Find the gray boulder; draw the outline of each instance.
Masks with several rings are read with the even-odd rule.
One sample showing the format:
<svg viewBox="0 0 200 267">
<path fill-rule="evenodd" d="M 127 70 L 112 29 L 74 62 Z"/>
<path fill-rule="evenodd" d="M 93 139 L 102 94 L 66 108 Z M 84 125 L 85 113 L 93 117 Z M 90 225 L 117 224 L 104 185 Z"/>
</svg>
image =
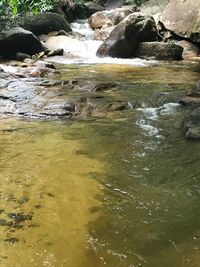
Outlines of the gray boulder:
<svg viewBox="0 0 200 267">
<path fill-rule="evenodd" d="M 19 52 L 31 55 L 44 51 L 44 48 L 42 44 L 36 36 L 31 32 L 19 27 L 17 27 L 1 33 L 0 36 L 0 54 L 4 57 L 9 57 L 14 55 Z"/>
<path fill-rule="evenodd" d="M 183 55 L 182 55 L 184 59 L 190 58 L 199 57 L 200 53 L 200 50 L 198 46 L 186 40 L 180 40 L 182 41 L 178 41 L 177 44 L 182 47 L 183 47 Z"/>
<path fill-rule="evenodd" d="M 154 58 L 160 60 L 181 60 L 182 58 L 183 49 L 181 46 L 174 44 L 170 43 L 158 42 L 144 42 L 140 43 L 135 53 L 135 57 L 144 58 Z"/>
<path fill-rule="evenodd" d="M 72 31 L 70 26 L 66 20 L 60 15 L 55 13 L 50 12 L 47 12 L 43 13 L 39 13 L 37 16 L 31 15 L 30 14 L 24 17 L 22 24 L 22 27 L 34 33 L 35 35 L 46 34 L 53 31 L 58 31 L 63 30 L 67 32 L 68 32 Z"/>
<path fill-rule="evenodd" d="M 86 5 L 88 9 L 88 13 L 93 14 L 96 12 L 104 10 L 105 8 L 101 5 L 99 3 L 90 1 L 91 2 L 86 2 L 85 5 Z"/>
<path fill-rule="evenodd" d="M 120 7 L 124 4 L 125 0 L 108 0 L 105 5 L 106 9 L 110 10 L 113 9 Z"/>
<path fill-rule="evenodd" d="M 200 0 L 186 0 L 182 1 L 178 0 L 170 0 L 168 4 L 162 13 L 160 14 L 159 19 L 162 22 L 166 28 L 172 31 L 178 35 L 189 39 L 195 42 L 200 42 L 200 15 L 199 17 L 200 11 Z"/>
<path fill-rule="evenodd" d="M 115 27 L 111 32 L 108 38 L 102 44 L 97 51 L 97 56 L 103 57 L 107 56 L 125 58 L 129 58 L 133 56 L 135 51 L 137 47 L 140 42 L 147 42 L 156 41 L 157 37 L 156 23 L 152 16 L 145 15 L 141 13 L 133 13 L 128 16 Z"/>
</svg>

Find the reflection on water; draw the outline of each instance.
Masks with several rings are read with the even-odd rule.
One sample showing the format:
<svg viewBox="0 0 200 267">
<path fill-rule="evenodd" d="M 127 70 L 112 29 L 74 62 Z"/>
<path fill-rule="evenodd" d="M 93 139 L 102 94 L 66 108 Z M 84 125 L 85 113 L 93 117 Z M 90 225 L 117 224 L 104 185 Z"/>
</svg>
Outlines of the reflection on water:
<svg viewBox="0 0 200 267">
<path fill-rule="evenodd" d="M 82 66 L 59 66 L 63 73 L 57 74 L 58 78 L 109 82 L 114 80 L 117 85 L 114 90 L 99 93 L 105 100 L 112 96 L 123 101 L 140 101 L 140 106 L 111 119 L 96 119 L 72 122 L 58 121 L 48 122 L 9 120 L 0 120 L 0 161 L 0 180 L 1 184 L 0 195 L 0 232 L 1 244 L 0 255 L 1 267 L 25 267 L 30 266 L 43 267 L 100 267 L 104 266 L 115 267 L 200 267 L 200 185 L 199 180 L 200 144 L 186 141 L 182 135 L 180 125 L 183 114 L 182 108 L 173 101 L 186 90 L 192 89 L 199 79 L 198 66 L 165 66 L 146 68 L 138 68 L 131 66 L 114 66 L 111 70 L 104 65 Z"/>
</svg>

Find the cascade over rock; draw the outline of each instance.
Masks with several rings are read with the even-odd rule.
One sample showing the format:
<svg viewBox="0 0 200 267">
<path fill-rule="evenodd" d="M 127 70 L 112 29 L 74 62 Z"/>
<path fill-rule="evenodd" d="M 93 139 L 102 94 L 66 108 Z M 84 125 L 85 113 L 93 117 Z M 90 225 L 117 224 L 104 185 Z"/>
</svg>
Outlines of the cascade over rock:
<svg viewBox="0 0 200 267">
<path fill-rule="evenodd" d="M 98 29 L 104 28 L 108 26 L 111 26 L 116 25 L 119 23 L 129 15 L 133 13 L 138 11 L 137 7 L 135 6 L 126 6 L 124 7 L 118 8 L 108 11 L 100 11 L 95 13 L 90 17 L 88 21 L 90 25 L 90 26 L 93 30 Z"/>
<path fill-rule="evenodd" d="M 156 24 L 152 16 L 145 15 L 141 13 L 135 13 L 131 14 L 118 24 L 111 32 L 109 36 L 103 43 L 99 48 L 96 55 L 102 57 L 107 56 L 125 58 L 132 57 L 137 47 L 140 42 L 145 42 L 156 41 L 157 37 Z"/>
</svg>

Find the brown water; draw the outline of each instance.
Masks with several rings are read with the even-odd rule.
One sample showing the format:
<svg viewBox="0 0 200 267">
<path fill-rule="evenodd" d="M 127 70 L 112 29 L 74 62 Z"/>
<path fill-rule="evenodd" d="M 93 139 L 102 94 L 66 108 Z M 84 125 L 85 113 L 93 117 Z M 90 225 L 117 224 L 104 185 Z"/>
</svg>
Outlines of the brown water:
<svg viewBox="0 0 200 267">
<path fill-rule="evenodd" d="M 200 205 L 200 171 L 199 167 L 200 157 L 200 144 L 186 141 L 181 132 L 180 125 L 183 113 L 182 107 L 171 103 L 174 96 L 179 96 L 185 91 L 194 88 L 199 78 L 199 66 L 195 64 L 166 65 L 146 67 L 97 65 L 83 65 L 59 66 L 63 73 L 56 78 L 107 82 L 114 81 L 118 83 L 117 88 L 111 91 L 98 93 L 106 99 L 113 98 L 132 102 L 136 100 L 143 103 L 143 108 L 123 112 L 109 119 L 95 118 L 76 121 L 48 121 L 5 119 L 0 121 L 0 226 L 0 267 L 25 267 L 30 266 L 43 267 L 100 267 L 104 266 L 115 267 L 200 267 L 200 223 L 199 219 Z M 63 91 L 68 89 L 63 87 Z"/>
</svg>

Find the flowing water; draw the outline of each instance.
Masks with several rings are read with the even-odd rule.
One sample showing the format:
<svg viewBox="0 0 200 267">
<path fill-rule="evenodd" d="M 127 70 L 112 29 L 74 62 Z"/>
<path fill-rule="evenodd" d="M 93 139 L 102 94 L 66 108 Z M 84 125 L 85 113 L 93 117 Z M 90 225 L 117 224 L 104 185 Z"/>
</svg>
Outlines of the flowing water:
<svg viewBox="0 0 200 267">
<path fill-rule="evenodd" d="M 176 101 L 185 92 L 195 87 L 199 77 L 200 66 L 195 63 L 163 63 L 134 60 L 124 61 L 116 65 L 110 58 L 112 64 L 90 64 L 86 62 L 79 64 L 57 65 L 61 73 L 56 74 L 56 79 L 96 82 L 113 82 L 117 85 L 114 89 L 98 93 L 94 96 L 110 101 L 114 99 L 129 103 L 130 109 L 105 118 L 101 117 L 84 118 L 76 121 L 44 121 L 23 119 L 5 119 L 0 121 L 0 259 L 0 267 L 25 267 L 29 266 L 42 267 L 100 267 L 104 266 L 115 267 L 200 267 L 200 222 L 199 218 L 200 206 L 200 143 L 187 141 L 180 130 L 184 110 Z M 91 93 L 76 93 L 86 95 Z M 137 108 L 133 107 L 140 102 Z"/>
</svg>

